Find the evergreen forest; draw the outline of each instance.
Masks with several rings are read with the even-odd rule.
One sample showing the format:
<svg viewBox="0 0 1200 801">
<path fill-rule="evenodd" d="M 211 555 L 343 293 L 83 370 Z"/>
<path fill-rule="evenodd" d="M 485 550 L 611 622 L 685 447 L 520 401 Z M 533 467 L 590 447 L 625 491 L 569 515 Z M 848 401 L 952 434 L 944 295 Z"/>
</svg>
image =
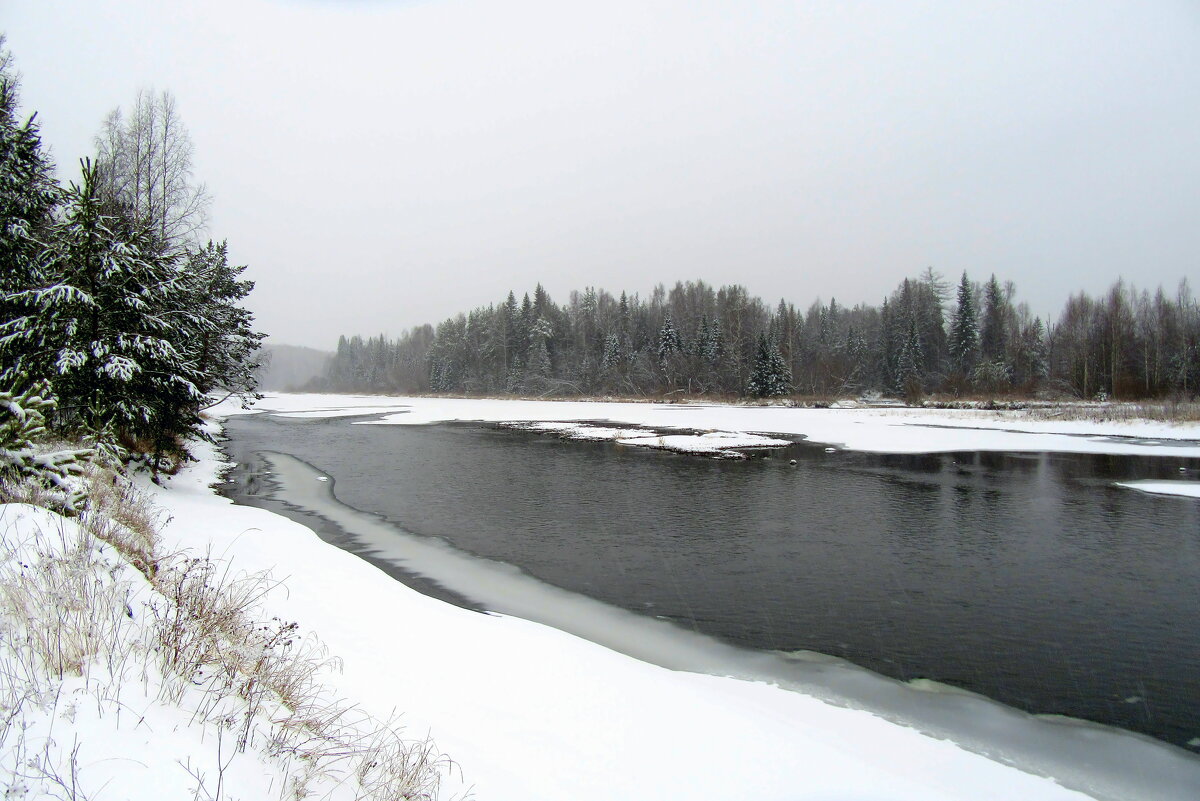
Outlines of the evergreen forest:
<svg viewBox="0 0 1200 801">
<path fill-rule="evenodd" d="M 656 287 L 648 298 L 591 288 L 571 293 L 566 304 L 555 303 L 540 285 L 520 299 L 511 291 L 503 301 L 430 325 L 416 326 L 398 338 L 341 336 L 327 374 L 314 388 L 341 391 L 547 396 L 723 396 L 832 398 L 875 392 L 915 400 L 933 392 L 954 397 L 1195 398 L 1200 380 L 1200 309 L 1185 279 L 1173 294 L 1140 290 L 1121 280 L 1098 299 L 1082 292 L 1069 298 L 1055 323 L 1047 324 L 1016 299 L 1015 287 L 992 276 L 979 283 L 964 273 L 956 283 L 927 268 L 920 276 L 903 280 L 878 306 L 814 302 L 804 311 L 783 300 L 771 307 L 736 284 L 717 289 L 699 281 Z"/>
</svg>

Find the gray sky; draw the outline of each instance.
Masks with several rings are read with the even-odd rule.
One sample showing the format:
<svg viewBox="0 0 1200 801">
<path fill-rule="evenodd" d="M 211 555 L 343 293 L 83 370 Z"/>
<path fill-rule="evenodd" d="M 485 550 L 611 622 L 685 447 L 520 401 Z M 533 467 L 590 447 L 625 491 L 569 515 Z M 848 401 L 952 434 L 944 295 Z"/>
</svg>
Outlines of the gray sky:
<svg viewBox="0 0 1200 801">
<path fill-rule="evenodd" d="M 558 303 L 586 285 L 648 293 L 654 284 L 699 278 L 716 285 L 737 282 L 771 303 L 783 296 L 803 307 L 815 299 L 877 303 L 902 279 L 931 266 L 948 276 L 1011 278 L 1037 314 L 1054 315 L 1072 291 L 1101 292 L 1119 276 L 1148 288 L 1200 277 L 1200 1 L 717 2 L 701 0 L 334 2 L 266 0 L 136 1 L 0 0 L 0 22 L 22 74 L 25 111 L 36 110 L 63 177 L 74 177 L 106 111 L 131 104 L 139 87 L 170 89 L 195 140 L 197 174 L 214 196 L 211 235 L 229 240 L 231 255 L 259 284 L 249 304 L 272 341 L 332 348 L 339 333 L 396 333 L 543 284 Z"/>
</svg>

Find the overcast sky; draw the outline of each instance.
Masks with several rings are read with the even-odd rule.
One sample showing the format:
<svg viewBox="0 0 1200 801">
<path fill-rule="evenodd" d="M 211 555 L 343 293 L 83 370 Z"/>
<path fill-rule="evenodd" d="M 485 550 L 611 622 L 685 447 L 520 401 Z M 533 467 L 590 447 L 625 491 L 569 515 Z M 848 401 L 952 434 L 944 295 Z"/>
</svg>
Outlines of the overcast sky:
<svg viewBox="0 0 1200 801">
<path fill-rule="evenodd" d="M 544 284 L 558 303 L 587 285 L 646 294 L 659 282 L 741 283 L 771 303 L 782 297 L 805 307 L 815 299 L 877 303 L 902 279 L 931 266 L 949 277 L 1010 278 L 1037 314 L 1054 315 L 1072 291 L 1101 292 L 1119 276 L 1149 288 L 1200 279 L 1200 3 L 1196 0 L 1031 2 L 713 2 L 701 0 L 335 2 L 267 0 L 146 1 L 0 0 L 0 22 L 23 78 L 24 111 L 36 111 L 63 178 L 74 177 L 107 110 L 131 104 L 139 88 L 170 89 L 195 142 L 197 175 L 214 195 L 211 235 L 229 240 L 231 255 L 259 283 L 249 303 L 273 341 L 332 349 L 339 333 L 391 334 Z"/>
</svg>

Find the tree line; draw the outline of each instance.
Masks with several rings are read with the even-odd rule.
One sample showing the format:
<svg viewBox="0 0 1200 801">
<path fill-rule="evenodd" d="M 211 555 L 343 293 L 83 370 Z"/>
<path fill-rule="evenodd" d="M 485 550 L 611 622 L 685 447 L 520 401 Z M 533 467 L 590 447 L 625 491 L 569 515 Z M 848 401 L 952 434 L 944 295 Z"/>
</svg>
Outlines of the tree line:
<svg viewBox="0 0 1200 801">
<path fill-rule="evenodd" d="M 256 354 L 262 340 L 242 302 L 254 285 L 241 277 L 245 267 L 230 265 L 225 242 L 201 241 L 209 202 L 205 188 L 192 177 L 192 143 L 169 92 L 140 91 L 129 114 L 117 109 L 102 124 L 95 155 L 81 160 L 80 180 L 62 186 L 42 145 L 36 115 L 21 118 L 18 75 L 0 36 L 0 308 L 0 388 L 7 414 L 21 414 L 20 398 L 36 399 L 54 431 L 79 435 L 116 454 L 149 454 L 154 464 L 186 455 L 186 441 L 202 435 L 200 411 L 229 394 L 254 398 Z"/>
<path fill-rule="evenodd" d="M 813 302 L 805 311 L 783 300 L 772 308 L 737 284 L 714 288 L 700 281 L 678 283 L 669 290 L 660 285 L 647 298 L 591 288 L 571 293 L 566 304 L 555 304 L 541 285 L 519 299 L 512 291 L 503 301 L 405 332 L 399 338 L 342 336 L 327 372 L 313 387 L 341 391 L 536 395 L 598 395 L 843 396 L 874 391 L 914 399 L 933 392 L 956 396 L 1057 394 L 1083 398 L 1195 397 L 1200 380 L 1200 310 L 1185 280 L 1175 293 L 1141 291 L 1121 280 L 1099 299 L 1081 293 L 1069 299 L 1055 324 L 1049 325 L 1015 299 L 1016 287 L 993 276 L 979 283 L 965 274 L 953 285 L 929 268 L 922 275 L 904 280 L 878 305 Z"/>
</svg>

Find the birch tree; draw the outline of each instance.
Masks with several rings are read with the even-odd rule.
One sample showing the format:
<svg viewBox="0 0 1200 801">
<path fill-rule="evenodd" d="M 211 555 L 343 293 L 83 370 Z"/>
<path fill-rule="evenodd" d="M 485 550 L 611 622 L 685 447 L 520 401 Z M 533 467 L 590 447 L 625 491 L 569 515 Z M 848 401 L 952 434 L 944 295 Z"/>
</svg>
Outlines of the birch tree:
<svg viewBox="0 0 1200 801">
<path fill-rule="evenodd" d="M 169 91 L 140 90 L 128 114 L 118 107 L 108 114 L 95 141 L 97 151 L 96 164 L 98 185 L 103 195 L 128 209 L 154 236 L 159 247 L 166 250 L 178 250 L 197 246 L 206 227 L 210 198 L 204 185 L 195 181 L 193 174 L 194 147 L 189 133 L 180 116 L 175 98 Z"/>
</svg>

